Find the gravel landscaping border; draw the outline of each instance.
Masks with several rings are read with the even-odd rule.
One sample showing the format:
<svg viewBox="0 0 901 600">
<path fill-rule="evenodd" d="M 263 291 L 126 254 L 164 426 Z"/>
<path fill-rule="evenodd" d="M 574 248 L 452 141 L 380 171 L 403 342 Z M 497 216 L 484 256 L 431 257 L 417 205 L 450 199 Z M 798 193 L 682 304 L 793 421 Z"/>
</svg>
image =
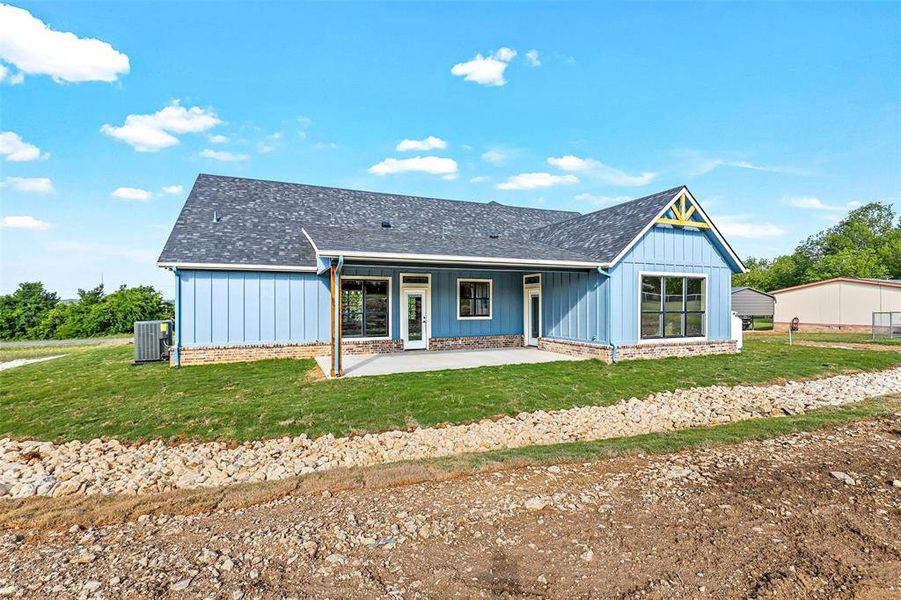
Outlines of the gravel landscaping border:
<svg viewBox="0 0 901 600">
<path fill-rule="evenodd" d="M 147 494 L 183 488 L 214 487 L 236 483 L 275 480 L 339 467 L 366 466 L 399 461 L 501 449 L 629 436 L 738 421 L 754 418 L 805 413 L 810 410 L 851 403 L 886 394 L 901 393 L 901 368 L 765 386 L 713 386 L 653 394 L 642 400 L 634 397 L 610 406 L 590 406 L 552 411 L 537 411 L 461 425 L 340 437 L 329 434 L 313 439 L 303 435 L 234 445 L 221 442 L 187 442 L 171 447 L 160 441 L 128 445 L 116 440 L 75 441 L 62 443 L 0 439 L 0 497 L 61 496 L 73 494 Z"/>
</svg>

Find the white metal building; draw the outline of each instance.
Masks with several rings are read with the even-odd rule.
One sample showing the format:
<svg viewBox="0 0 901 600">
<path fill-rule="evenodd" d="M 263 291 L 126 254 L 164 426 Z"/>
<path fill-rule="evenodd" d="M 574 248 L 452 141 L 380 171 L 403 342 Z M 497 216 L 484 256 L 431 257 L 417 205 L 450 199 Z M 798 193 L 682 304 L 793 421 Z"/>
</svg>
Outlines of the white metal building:
<svg viewBox="0 0 901 600">
<path fill-rule="evenodd" d="M 800 321 L 802 330 L 810 331 L 840 329 L 870 331 L 874 311 L 901 311 L 901 280 L 891 280 L 839 277 L 769 292 L 776 298 L 774 317 L 775 326 L 785 328 L 796 316 Z"/>
</svg>

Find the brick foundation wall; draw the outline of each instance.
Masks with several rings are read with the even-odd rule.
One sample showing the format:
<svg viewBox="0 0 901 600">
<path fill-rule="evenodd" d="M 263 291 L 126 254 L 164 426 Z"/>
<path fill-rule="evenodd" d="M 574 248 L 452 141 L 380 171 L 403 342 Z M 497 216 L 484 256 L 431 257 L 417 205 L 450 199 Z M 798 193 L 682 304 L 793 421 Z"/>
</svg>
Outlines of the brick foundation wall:
<svg viewBox="0 0 901 600">
<path fill-rule="evenodd" d="M 429 351 L 463 350 L 523 347 L 523 339 L 521 335 L 498 335 L 496 336 L 475 336 L 444 338 L 430 338 L 429 345 Z"/>
<path fill-rule="evenodd" d="M 315 344 L 264 344 L 188 347 L 179 348 L 181 366 L 220 363 L 244 362 L 277 358 L 289 358 L 293 359 L 310 358 L 329 353 L 329 344 L 313 343 Z M 174 366 L 174 349 L 170 354 L 170 365 Z"/>
<path fill-rule="evenodd" d="M 194 347 L 182 347 L 179 352 L 181 366 L 222 363 L 245 362 L 278 358 L 302 359 L 331 354 L 330 343 L 313 343 L 311 344 L 267 344 L 225 345 Z M 452 338 L 430 338 L 431 351 L 519 347 L 523 345 L 521 335 L 510 336 L 479 336 Z M 403 352 L 403 340 L 397 339 L 387 340 L 342 340 L 342 348 L 345 355 L 361 355 L 394 353 Z M 174 351 L 170 356 L 170 365 L 174 365 Z"/>
<path fill-rule="evenodd" d="M 611 363 L 611 356 L 612 348 L 606 345 L 568 340 L 563 340 L 547 338 L 539 338 L 538 343 L 538 349 L 555 353 L 584 358 L 595 358 L 607 363 Z"/>
<path fill-rule="evenodd" d="M 623 346 L 618 347 L 617 360 L 635 360 L 674 357 L 685 357 L 721 354 L 737 354 L 737 344 L 735 340 L 713 340 L 711 341 L 679 342 L 675 343 L 642 344 Z"/>
<path fill-rule="evenodd" d="M 735 340 L 714 340 L 712 341 L 671 342 L 665 343 L 625 345 L 617 347 L 617 360 L 636 360 L 675 357 L 685 357 L 718 354 L 733 354 L 738 352 Z M 612 362 L 612 348 L 606 345 L 568 340 L 541 338 L 537 344 L 539 349 L 562 354 L 586 358 L 594 358 L 608 363 Z"/>
</svg>

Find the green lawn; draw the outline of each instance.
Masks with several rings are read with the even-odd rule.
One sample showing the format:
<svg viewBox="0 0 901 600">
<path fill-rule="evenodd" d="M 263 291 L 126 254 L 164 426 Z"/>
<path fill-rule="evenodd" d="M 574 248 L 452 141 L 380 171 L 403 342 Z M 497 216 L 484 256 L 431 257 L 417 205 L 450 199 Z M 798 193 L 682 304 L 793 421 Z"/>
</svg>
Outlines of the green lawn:
<svg viewBox="0 0 901 600">
<path fill-rule="evenodd" d="M 240 364 L 200 366 L 172 369 L 162 364 L 131 366 L 131 346 L 86 348 L 62 358 L 0 372 L 0 435 L 49 439 L 88 439 L 105 435 L 127 440 L 187 437 L 196 439 L 247 440 L 305 432 L 312 436 L 464 422 L 495 415 L 593 404 L 604 405 L 633 396 L 641 397 L 656 391 L 716 384 L 760 383 L 856 370 L 878 369 L 901 365 L 901 353 L 789 346 L 781 336 L 756 336 L 747 340 L 742 355 L 639 361 L 608 365 L 595 361 L 517 365 L 327 381 L 317 380 L 314 361 L 274 360 Z"/>
<path fill-rule="evenodd" d="M 801 333 L 794 334 L 794 339 L 810 341 L 837 343 L 860 343 L 884 345 L 901 346 L 901 338 L 895 338 L 891 339 L 885 338 L 873 339 L 870 333 L 856 332 L 834 332 L 812 333 Z"/>
</svg>

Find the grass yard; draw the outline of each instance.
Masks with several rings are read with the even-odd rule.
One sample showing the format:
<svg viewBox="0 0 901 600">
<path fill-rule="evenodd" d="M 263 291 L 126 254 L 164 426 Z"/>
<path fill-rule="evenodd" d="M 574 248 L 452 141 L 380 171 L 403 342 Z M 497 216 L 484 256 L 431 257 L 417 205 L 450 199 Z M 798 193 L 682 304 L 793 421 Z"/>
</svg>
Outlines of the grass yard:
<svg viewBox="0 0 901 600">
<path fill-rule="evenodd" d="M 897 346 L 901 346 L 901 338 L 883 338 L 873 339 L 870 333 L 856 332 L 834 332 L 812 333 L 804 333 L 802 332 L 794 335 L 794 339 L 809 341 L 833 343 L 858 343 Z"/>
<path fill-rule="evenodd" d="M 240 441 L 302 433 L 314 436 L 330 433 L 334 435 L 462 422 L 503 414 L 586 405 L 606 405 L 631 396 L 642 397 L 656 391 L 717 384 L 751 384 L 810 377 L 856 370 L 880 369 L 901 365 L 901 353 L 797 346 L 790 347 L 780 336 L 754 336 L 747 340 L 742 355 L 626 362 L 611 366 L 595 361 L 519 365 L 322 381 L 313 360 L 273 360 L 239 364 L 198 366 L 172 369 L 162 364 L 131 366 L 132 347 L 92 347 L 58 359 L 0 372 L 0 434 L 51 440 L 86 439 L 107 435 L 124 440 L 185 438 Z"/>
</svg>

